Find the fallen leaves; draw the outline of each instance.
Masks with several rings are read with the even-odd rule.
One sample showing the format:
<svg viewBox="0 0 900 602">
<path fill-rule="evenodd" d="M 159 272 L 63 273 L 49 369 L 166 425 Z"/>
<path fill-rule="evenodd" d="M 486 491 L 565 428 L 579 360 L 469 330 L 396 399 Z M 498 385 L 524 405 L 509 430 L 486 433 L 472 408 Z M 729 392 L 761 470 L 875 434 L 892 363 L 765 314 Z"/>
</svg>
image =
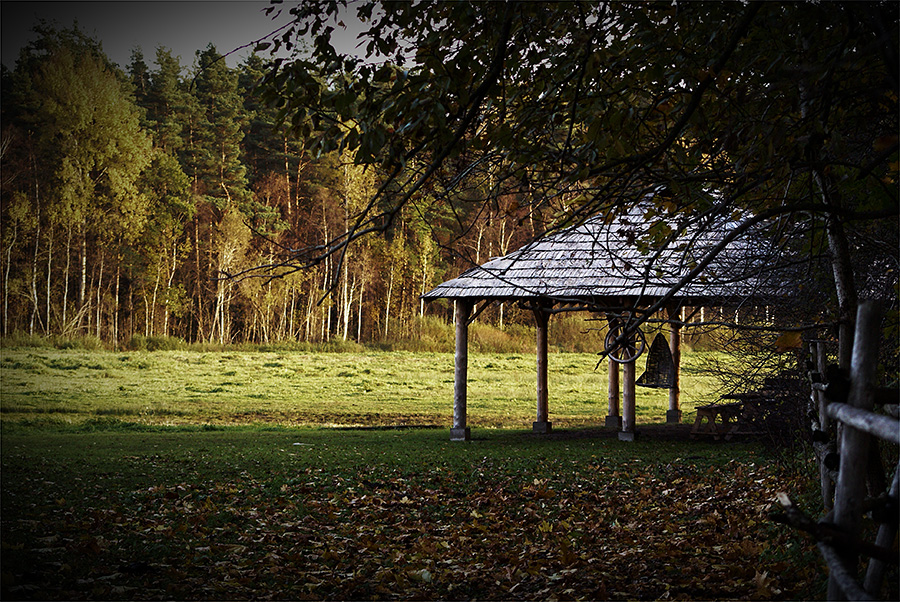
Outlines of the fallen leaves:
<svg viewBox="0 0 900 602">
<path fill-rule="evenodd" d="M 736 462 L 724 470 L 699 469 L 686 462 L 666 466 L 650 462 L 617 465 L 603 462 L 543 466 L 540 478 L 505 472 L 503 466 L 485 458 L 473 474 L 438 469 L 406 474 L 386 466 L 369 466 L 337 473 L 309 467 L 263 480 L 244 473 L 226 481 L 159 485 L 92 502 L 78 514 L 52 502 L 32 517 L 19 516 L 15 522 L 5 521 L 3 549 L 29 558 L 30 570 L 4 571 L 4 592 L 15 598 L 80 599 L 229 598 L 352 599 L 379 598 L 612 599 L 787 598 L 807 585 L 764 559 L 775 544 L 763 525 L 773 493 L 785 484 L 771 469 Z M 805 578 L 818 577 L 811 569 Z"/>
</svg>

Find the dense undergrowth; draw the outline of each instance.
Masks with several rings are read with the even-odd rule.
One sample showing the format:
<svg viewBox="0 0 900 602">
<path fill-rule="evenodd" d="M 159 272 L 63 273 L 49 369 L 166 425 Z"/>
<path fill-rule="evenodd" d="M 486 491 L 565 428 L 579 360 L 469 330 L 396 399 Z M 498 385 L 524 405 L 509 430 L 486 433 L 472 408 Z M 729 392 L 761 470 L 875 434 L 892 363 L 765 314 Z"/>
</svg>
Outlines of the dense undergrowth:
<svg viewBox="0 0 900 602">
<path fill-rule="evenodd" d="M 67 337 L 56 335 L 35 335 L 19 332 L 0 338 L 0 349 L 22 347 L 93 350 L 170 351 L 176 350 L 205 352 L 236 351 L 358 352 L 368 350 L 427 352 L 454 352 L 454 326 L 438 317 L 426 316 L 415 320 L 408 337 L 383 339 L 359 343 L 353 340 L 335 337 L 323 342 L 311 342 L 299 340 L 279 340 L 241 343 L 189 342 L 177 337 L 134 335 L 116 346 L 90 335 Z M 508 324 L 503 327 L 476 321 L 469 327 L 469 349 L 474 352 L 491 353 L 532 353 L 535 348 L 535 327 L 527 324 Z M 601 352 L 606 331 L 605 322 L 579 316 L 563 316 L 550 321 L 549 342 L 552 352 Z M 717 347 L 714 333 L 696 333 L 686 330 L 684 337 L 684 350 L 708 351 Z M 648 327 L 648 337 L 656 332 Z"/>
</svg>

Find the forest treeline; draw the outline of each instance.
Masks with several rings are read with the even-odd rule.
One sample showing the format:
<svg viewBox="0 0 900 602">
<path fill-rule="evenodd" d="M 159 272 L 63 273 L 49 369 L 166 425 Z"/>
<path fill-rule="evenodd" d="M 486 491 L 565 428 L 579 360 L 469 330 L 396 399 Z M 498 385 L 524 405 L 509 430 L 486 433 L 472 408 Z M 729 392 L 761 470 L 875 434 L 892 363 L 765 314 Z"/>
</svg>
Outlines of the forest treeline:
<svg viewBox="0 0 900 602">
<path fill-rule="evenodd" d="M 253 89 L 265 70 L 265 59 L 253 54 L 231 69 L 212 45 L 197 53 L 190 68 L 160 46 L 151 60 L 136 49 L 125 70 L 110 62 L 99 43 L 77 30 L 38 29 L 36 39 L 23 49 L 13 69 L 2 68 L 2 335 L 92 336 L 114 346 L 138 337 L 177 337 L 189 342 L 227 343 L 348 340 L 369 343 L 415 336 L 425 313 L 451 318 L 452 306 L 441 303 L 427 309 L 418 295 L 475 263 L 507 253 L 535 235 L 535 227 L 511 196 L 487 206 L 475 205 L 464 232 L 423 219 L 413 204 L 395 217 L 385 237 L 369 237 L 305 270 L 282 268 L 274 280 L 253 269 L 271 264 L 287 249 L 312 249 L 347 231 L 351 218 L 371 199 L 382 178 L 375 167 L 364 169 L 333 153 L 312 157 L 288 132 L 289 124 L 276 125 L 276 109 L 259 103 Z M 514 307 L 487 311 L 485 318 L 499 325 L 519 317 Z"/>
</svg>

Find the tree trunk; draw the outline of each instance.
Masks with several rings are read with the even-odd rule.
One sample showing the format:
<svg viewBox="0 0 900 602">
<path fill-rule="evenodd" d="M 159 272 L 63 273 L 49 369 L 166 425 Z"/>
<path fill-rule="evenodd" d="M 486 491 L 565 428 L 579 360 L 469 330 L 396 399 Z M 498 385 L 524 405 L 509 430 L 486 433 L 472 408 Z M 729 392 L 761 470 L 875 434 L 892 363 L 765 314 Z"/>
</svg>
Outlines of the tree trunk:
<svg viewBox="0 0 900 602">
<path fill-rule="evenodd" d="M 352 304 L 352 300 L 349 285 L 349 254 L 345 248 L 344 257 L 344 264 L 342 267 L 342 298 L 340 307 L 342 315 L 342 340 L 346 341 L 349 327 L 349 318 L 350 308 Z"/>
<path fill-rule="evenodd" d="M 121 268 L 121 257 L 118 257 L 117 260 L 115 280 L 115 287 L 112 330 L 113 344 L 115 349 L 118 349 L 119 339 L 120 300 Z"/>
<path fill-rule="evenodd" d="M 172 247 L 171 262 L 166 287 L 166 301 L 164 307 L 164 313 L 163 336 L 169 336 L 169 324 L 170 314 L 169 303 L 171 299 L 171 291 L 177 267 L 177 238 L 173 233 L 172 242 Z"/>
<path fill-rule="evenodd" d="M 424 317 L 425 300 L 421 297 L 426 293 L 427 279 L 428 253 L 424 253 L 422 259 L 423 263 L 422 280 L 420 291 L 420 296 L 419 317 L 422 318 Z"/>
<path fill-rule="evenodd" d="M 47 267 L 46 288 L 45 326 L 44 327 L 45 335 L 49 335 L 51 331 L 51 291 L 52 269 L 52 255 L 53 229 L 51 225 L 48 235 Z"/>
<path fill-rule="evenodd" d="M 37 220 L 37 227 L 35 235 L 34 248 L 32 259 L 32 264 L 30 290 L 32 299 L 32 311 L 29 326 L 29 335 L 34 335 L 35 322 L 39 317 L 39 304 L 37 284 L 38 262 L 40 231 L 40 203 L 36 197 Z M 35 181 L 35 193 L 37 196 L 38 187 Z"/>
<path fill-rule="evenodd" d="M 836 216 L 830 216 L 826 222 L 826 229 L 838 303 L 839 323 L 839 366 L 844 369 L 849 370 L 851 364 L 857 300 L 848 242 L 842 224 Z"/>
<path fill-rule="evenodd" d="M 102 292 L 102 282 L 105 257 L 100 249 L 100 260 L 97 284 L 97 296 L 96 319 L 96 336 L 99 340 L 101 337 L 101 322 Z"/>
<path fill-rule="evenodd" d="M 309 343 L 310 341 L 313 317 L 314 302 L 313 297 L 315 293 L 313 290 L 314 286 L 311 280 L 309 285 L 310 289 L 307 296 L 304 340 Z"/>
<path fill-rule="evenodd" d="M 289 327 L 289 336 L 290 340 L 294 340 L 295 334 L 294 322 L 295 316 L 295 308 L 296 292 L 295 287 L 291 284 L 290 291 L 290 304 Z"/>
<path fill-rule="evenodd" d="M 394 269 L 394 263 L 392 260 L 389 280 L 389 284 L 386 297 L 385 319 L 384 323 L 383 338 L 386 342 L 389 332 L 389 324 L 391 300 L 393 288 L 395 267 Z"/>
<path fill-rule="evenodd" d="M 145 333 L 146 331 L 149 337 L 155 335 L 155 322 L 156 310 L 158 303 L 158 295 L 161 279 L 162 263 L 166 253 L 165 248 L 159 254 L 151 299 L 150 303 L 148 323 L 145 327 Z"/>
<path fill-rule="evenodd" d="M 290 177 L 289 154 L 288 139 L 285 135 L 282 139 L 283 143 L 284 163 L 284 177 L 287 205 L 286 212 L 287 223 L 293 223 L 292 216 L 293 211 L 292 206 L 291 186 Z"/>
<path fill-rule="evenodd" d="M 9 303 L 9 280 L 11 264 L 11 253 L 16 241 L 18 230 L 18 222 L 13 222 L 13 232 L 9 247 L 7 248 L 6 259 L 6 264 L 4 274 L 4 335 L 9 335 L 9 317 L 8 313 Z"/>
<path fill-rule="evenodd" d="M 195 318 L 195 322 L 197 326 L 196 340 L 201 341 L 206 340 L 206 335 L 203 322 L 204 304 L 203 305 L 202 277 L 200 255 L 199 216 L 194 219 L 194 229 L 195 241 L 194 245 L 195 251 L 195 291 L 197 302 Z"/>
<path fill-rule="evenodd" d="M 72 231 L 71 222 L 67 226 L 66 259 L 63 282 L 62 311 L 62 329 L 63 333 L 68 330 L 67 321 L 67 303 L 69 284 L 70 269 L 71 249 L 71 237 Z"/>
<path fill-rule="evenodd" d="M 364 283 L 364 279 L 361 278 L 358 301 L 357 324 L 357 343 L 362 343 L 361 337 L 362 333 L 363 311 Z"/>
<path fill-rule="evenodd" d="M 83 308 L 85 304 L 87 295 L 87 243 L 86 220 L 82 220 L 81 227 L 81 232 L 80 275 L 80 283 L 78 295 L 78 303 L 79 309 Z"/>
</svg>

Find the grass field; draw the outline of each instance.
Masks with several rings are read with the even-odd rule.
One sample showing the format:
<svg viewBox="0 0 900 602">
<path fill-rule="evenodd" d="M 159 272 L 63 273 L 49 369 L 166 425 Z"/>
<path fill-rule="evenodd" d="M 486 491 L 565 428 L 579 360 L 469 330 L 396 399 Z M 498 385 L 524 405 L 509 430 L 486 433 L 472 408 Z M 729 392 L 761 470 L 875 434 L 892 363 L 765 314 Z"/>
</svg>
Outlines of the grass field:
<svg viewBox="0 0 900 602">
<path fill-rule="evenodd" d="M 427 353 L 115 352 L 24 348 L 3 350 L 1 367 L 2 599 L 710 599 L 814 599 L 823 595 L 824 573 L 814 546 L 802 536 L 766 518 L 776 492 L 785 491 L 810 512 L 817 512 L 811 464 L 780 465 L 761 442 L 718 443 L 674 440 L 658 433 L 667 405 L 664 391 L 639 389 L 638 410 L 646 435 L 627 445 L 601 427 L 606 411 L 605 367 L 596 373 L 591 354 L 555 354 L 550 357 L 551 415 L 554 435 L 532 435 L 534 384 L 533 356 L 476 353 L 470 356 L 469 418 L 475 428 L 471 443 L 450 443 L 452 355 Z M 684 369 L 686 421 L 695 402 L 715 397 L 713 379 L 702 374 L 703 354 L 688 354 Z"/>
<path fill-rule="evenodd" d="M 113 352 L 24 348 L 4 350 L 0 364 L 0 409 L 5 423 L 61 424 L 108 419 L 163 425 L 275 423 L 285 425 L 451 425 L 453 390 L 453 358 L 451 354 L 394 352 L 338 353 L 241 352 L 205 353 L 183 351 Z M 471 354 L 469 362 L 468 405 L 469 423 L 474 427 L 529 427 L 535 415 L 535 357 L 517 354 Z M 607 411 L 606 364 L 595 370 L 598 357 L 592 354 L 560 353 L 549 356 L 550 416 L 556 426 L 602 424 Z M 714 354 L 694 353 L 684 355 L 682 373 L 684 418 L 690 422 L 694 405 L 716 399 L 716 380 L 703 370 L 703 363 Z M 637 419 L 640 424 L 665 421 L 667 390 L 637 388 Z"/>
</svg>

